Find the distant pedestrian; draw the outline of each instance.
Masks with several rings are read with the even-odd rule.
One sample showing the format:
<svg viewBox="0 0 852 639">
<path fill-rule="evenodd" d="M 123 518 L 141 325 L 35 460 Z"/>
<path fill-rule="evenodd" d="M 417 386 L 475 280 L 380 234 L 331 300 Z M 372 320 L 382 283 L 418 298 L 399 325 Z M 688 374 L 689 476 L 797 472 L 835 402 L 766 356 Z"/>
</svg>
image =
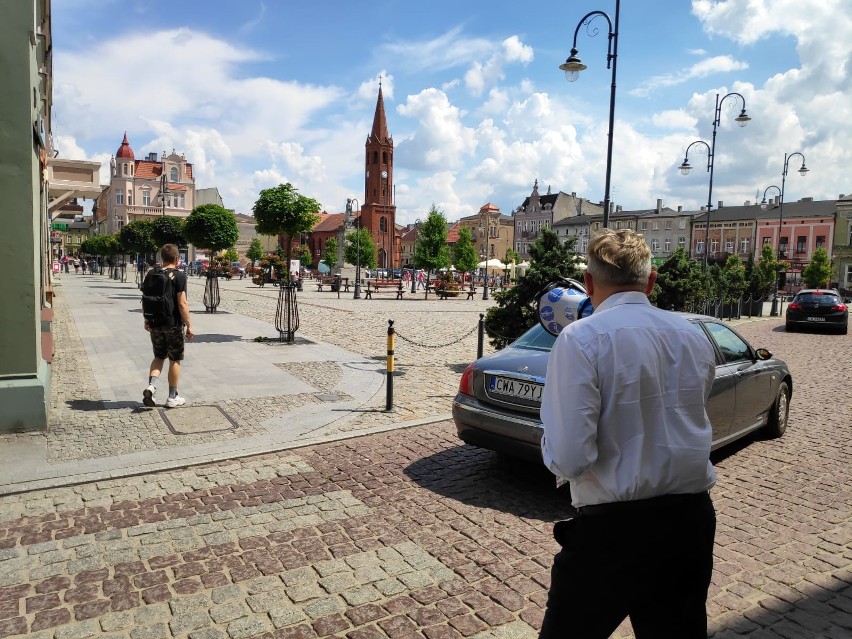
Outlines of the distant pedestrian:
<svg viewBox="0 0 852 639">
<path fill-rule="evenodd" d="M 178 393 L 181 364 L 184 357 L 184 339 L 192 340 L 193 334 L 187 298 L 187 279 L 184 273 L 176 269 L 179 254 L 177 246 L 173 244 L 165 244 L 160 251 L 162 267 L 156 267 L 148 272 L 143 283 L 143 313 L 145 320 L 145 330 L 150 333 L 154 356 L 149 368 L 149 383 L 143 392 L 143 405 L 151 407 L 155 406 L 156 386 L 166 358 L 170 360 L 168 374 L 169 396 L 165 404 L 168 409 L 184 405 L 186 400 Z"/>
<path fill-rule="evenodd" d="M 82 257 L 80 261 L 81 269 L 83 274 L 87 274 L 87 269 L 88 265 L 86 260 Z"/>
<path fill-rule="evenodd" d="M 679 315 L 653 307 L 648 300 L 657 276 L 651 267 L 651 252 L 643 237 L 633 231 L 604 229 L 590 242 L 584 282 L 595 313 L 568 325 L 557 337 L 550 354 L 541 405 L 543 461 L 560 482 L 568 481 L 577 516 L 554 525 L 554 536 L 562 548 L 554 558 L 549 595 L 540 635 L 544 639 L 571 637 L 606 639 L 628 615 L 637 638 L 707 639 L 706 600 L 712 573 L 716 519 L 709 491 L 717 478 L 709 459 L 713 431 L 705 407 L 715 376 L 716 355 L 702 332 Z"/>
<path fill-rule="evenodd" d="M 417 273 L 417 289 L 424 288 L 426 288 L 424 271 L 420 269 Z"/>
<path fill-rule="evenodd" d="M 80 269 L 80 262 L 78 258 L 74 258 L 73 265 L 75 270 L 75 274 L 78 274 Z"/>
<path fill-rule="evenodd" d="M 63 255 L 61 259 L 61 261 L 62 267 L 65 273 L 69 273 L 69 259 L 67 255 Z"/>
</svg>

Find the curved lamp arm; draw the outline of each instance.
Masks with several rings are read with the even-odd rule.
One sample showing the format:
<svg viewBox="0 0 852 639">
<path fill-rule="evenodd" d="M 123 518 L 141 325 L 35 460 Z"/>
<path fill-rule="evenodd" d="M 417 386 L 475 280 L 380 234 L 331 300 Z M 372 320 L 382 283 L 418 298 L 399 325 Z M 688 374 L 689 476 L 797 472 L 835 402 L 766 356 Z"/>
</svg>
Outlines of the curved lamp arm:
<svg viewBox="0 0 852 639">
<path fill-rule="evenodd" d="M 774 189 L 778 191 L 779 197 L 782 193 L 781 188 L 775 185 L 771 185 L 764 190 L 763 198 L 760 204 L 761 209 L 764 210 L 768 207 L 766 197 L 767 193 L 770 189 Z"/>
<path fill-rule="evenodd" d="M 744 127 L 751 119 L 746 112 L 746 106 L 745 98 L 740 93 L 734 92 L 730 92 L 720 99 L 717 103 L 715 115 L 714 126 L 720 125 L 721 108 L 724 101 L 728 98 L 738 99 L 742 101 L 742 108 L 740 114 L 734 119 L 740 127 Z"/>
<path fill-rule="evenodd" d="M 707 150 L 707 166 L 706 170 L 709 171 L 711 167 L 712 151 L 710 145 L 702 140 L 696 140 L 687 147 L 684 160 L 679 169 L 682 175 L 688 175 L 693 168 L 688 161 L 688 155 L 693 146 L 698 145 L 703 145 Z"/>
</svg>

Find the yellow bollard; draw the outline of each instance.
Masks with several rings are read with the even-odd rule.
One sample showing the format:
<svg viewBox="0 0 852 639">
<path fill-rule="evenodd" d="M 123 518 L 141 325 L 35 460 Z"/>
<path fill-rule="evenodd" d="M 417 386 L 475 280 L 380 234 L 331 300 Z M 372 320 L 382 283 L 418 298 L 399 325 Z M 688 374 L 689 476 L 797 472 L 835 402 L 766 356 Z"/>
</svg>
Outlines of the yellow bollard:
<svg viewBox="0 0 852 639">
<path fill-rule="evenodd" d="M 386 411 L 391 411 L 393 407 L 393 382 L 394 362 L 395 332 L 393 326 L 394 320 L 388 320 L 387 341 L 387 362 L 386 366 L 387 370 L 387 380 Z"/>
</svg>

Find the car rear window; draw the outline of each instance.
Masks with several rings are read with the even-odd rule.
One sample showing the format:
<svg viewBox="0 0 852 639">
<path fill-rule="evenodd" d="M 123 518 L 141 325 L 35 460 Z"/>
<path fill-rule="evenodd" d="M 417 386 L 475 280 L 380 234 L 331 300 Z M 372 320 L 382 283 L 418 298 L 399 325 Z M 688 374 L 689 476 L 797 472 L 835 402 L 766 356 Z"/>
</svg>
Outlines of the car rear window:
<svg viewBox="0 0 852 639">
<path fill-rule="evenodd" d="M 796 301 L 800 303 L 838 304 L 840 301 L 836 295 L 827 293 L 807 293 L 805 294 L 800 294 L 796 296 Z"/>
<path fill-rule="evenodd" d="M 550 351 L 556 338 L 545 330 L 539 323 L 523 334 L 511 344 L 512 347 L 546 351 Z"/>
</svg>

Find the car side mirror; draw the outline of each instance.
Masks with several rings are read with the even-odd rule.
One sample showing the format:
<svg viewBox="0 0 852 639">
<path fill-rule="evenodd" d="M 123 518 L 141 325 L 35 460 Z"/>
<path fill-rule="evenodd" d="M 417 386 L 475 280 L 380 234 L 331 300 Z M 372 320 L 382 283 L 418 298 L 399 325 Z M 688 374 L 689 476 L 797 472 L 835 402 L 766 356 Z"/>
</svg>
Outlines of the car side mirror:
<svg viewBox="0 0 852 639">
<path fill-rule="evenodd" d="M 768 349 L 764 348 L 759 348 L 755 350 L 758 360 L 763 361 L 772 358 L 772 353 Z"/>
<path fill-rule="evenodd" d="M 594 309 L 583 285 L 575 279 L 564 278 L 548 284 L 538 296 L 537 308 L 539 321 L 543 328 L 552 335 L 557 336 L 565 326 L 576 320 L 591 315 Z"/>
</svg>

